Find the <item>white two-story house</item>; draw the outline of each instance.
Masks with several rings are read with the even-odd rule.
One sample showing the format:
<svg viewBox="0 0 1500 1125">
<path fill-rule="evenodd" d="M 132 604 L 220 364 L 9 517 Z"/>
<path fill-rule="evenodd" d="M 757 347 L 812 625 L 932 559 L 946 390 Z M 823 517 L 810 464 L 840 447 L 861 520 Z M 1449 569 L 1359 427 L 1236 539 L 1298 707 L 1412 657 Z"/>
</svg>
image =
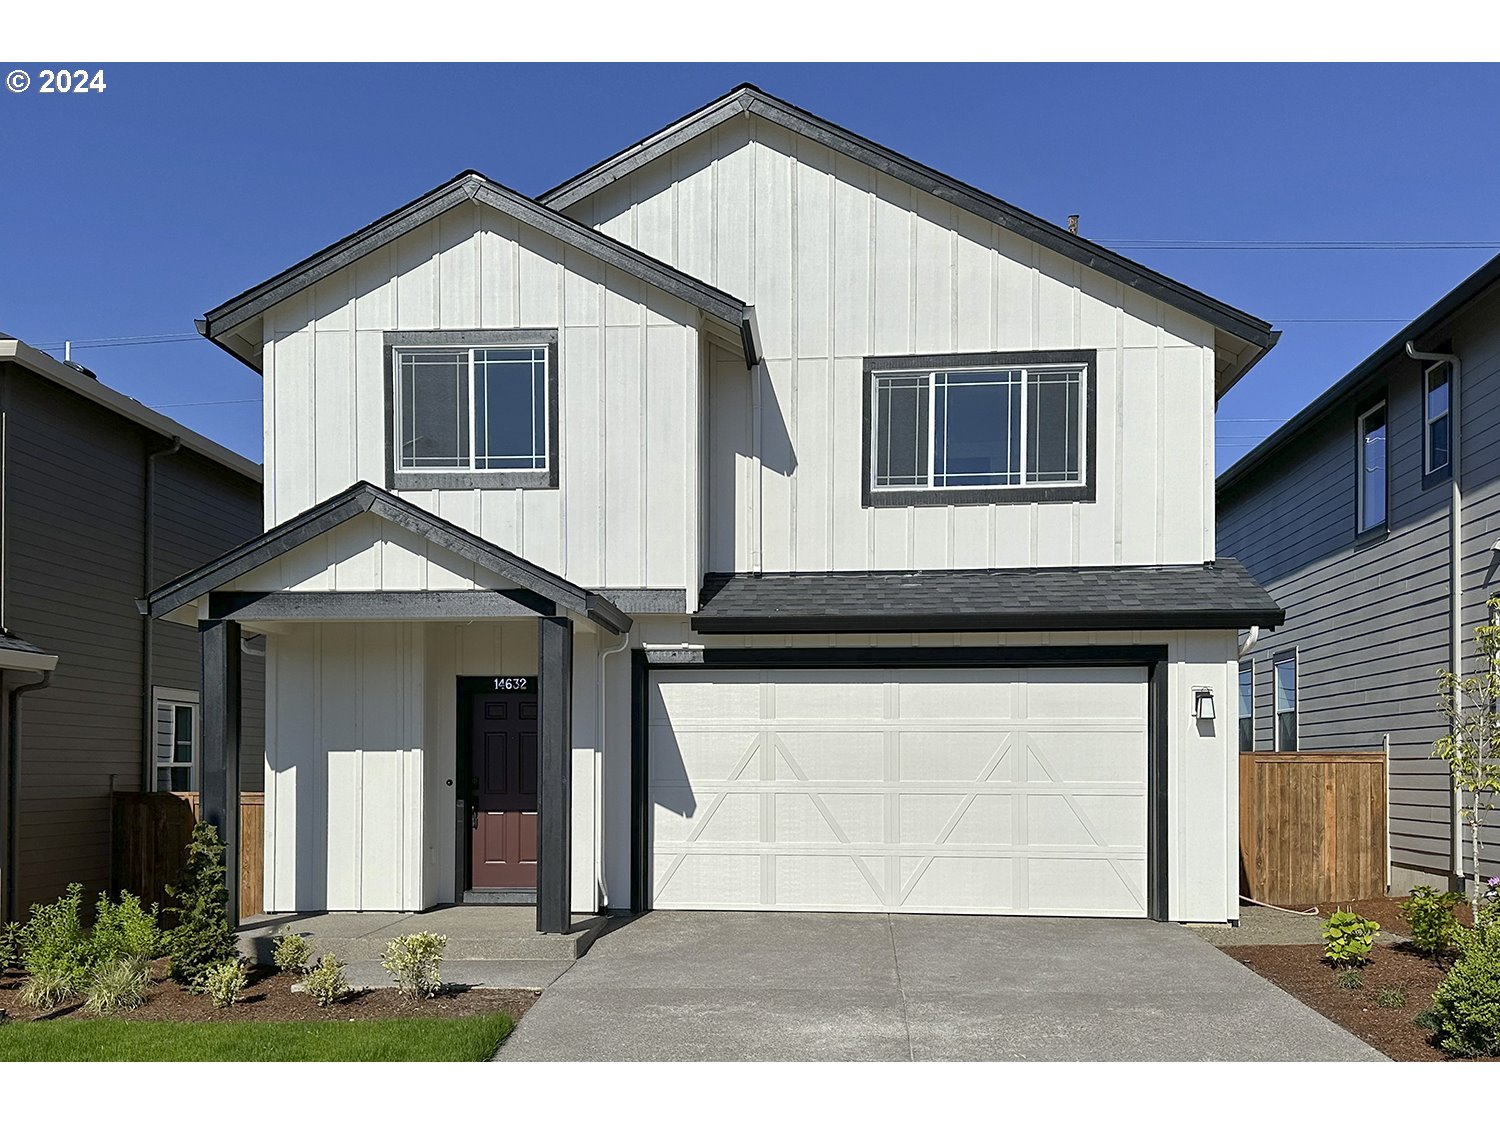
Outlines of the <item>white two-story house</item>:
<svg viewBox="0 0 1500 1125">
<path fill-rule="evenodd" d="M 265 534 L 153 592 L 149 609 L 204 633 L 203 807 L 233 842 L 239 723 L 234 671 L 243 632 L 267 637 L 265 899 L 268 911 L 417 910 L 455 901 L 536 901 L 539 930 L 560 931 L 574 912 L 704 909 L 1056 914 L 1220 921 L 1237 917 L 1236 633 L 1281 623 L 1281 611 L 1235 561 L 1215 558 L 1214 404 L 1276 341 L 1270 325 L 753 88 L 742 87 L 533 201 L 469 171 L 206 314 L 201 331 L 265 376 Z"/>
</svg>

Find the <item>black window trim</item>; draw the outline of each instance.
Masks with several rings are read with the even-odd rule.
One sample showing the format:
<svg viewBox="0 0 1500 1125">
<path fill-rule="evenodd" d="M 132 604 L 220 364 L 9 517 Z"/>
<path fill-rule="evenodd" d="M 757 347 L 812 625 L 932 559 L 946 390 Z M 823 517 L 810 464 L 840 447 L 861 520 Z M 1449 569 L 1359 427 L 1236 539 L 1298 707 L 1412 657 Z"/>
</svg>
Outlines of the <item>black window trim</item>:
<svg viewBox="0 0 1500 1125">
<path fill-rule="evenodd" d="M 1367 399 L 1364 407 L 1357 412 L 1355 419 L 1355 481 L 1354 518 L 1355 540 L 1359 543 L 1386 536 L 1389 528 L 1391 499 L 1391 471 L 1390 452 L 1391 416 L 1388 398 L 1383 388 L 1378 398 Z M 1364 471 L 1364 422 L 1369 415 L 1379 408 L 1385 408 L 1386 450 L 1384 518 L 1378 523 L 1363 527 Z"/>
<path fill-rule="evenodd" d="M 520 328 L 411 331 L 388 331 L 383 333 L 384 365 L 385 457 L 386 488 L 392 491 L 433 489 L 542 490 L 559 488 L 561 459 L 559 413 L 559 330 L 555 328 Z M 507 347 L 528 346 L 547 348 L 548 386 L 547 468 L 542 470 L 414 471 L 397 469 L 395 443 L 395 356 L 398 350 L 423 347 L 446 348 Z"/>
<path fill-rule="evenodd" d="M 1247 670 L 1249 673 L 1250 685 L 1248 713 L 1240 713 L 1237 717 L 1236 739 L 1239 753 L 1252 753 L 1255 749 L 1255 678 L 1256 662 L 1253 656 L 1246 656 L 1238 661 L 1236 686 L 1237 702 L 1240 685 L 1238 677 L 1242 677 Z M 1248 748 L 1244 745 L 1243 734 L 1243 725 L 1248 718 L 1250 736 Z"/>
<path fill-rule="evenodd" d="M 1453 382 L 1451 365 L 1446 361 L 1436 361 L 1422 368 L 1419 383 L 1419 391 L 1421 402 L 1422 435 L 1421 450 L 1421 482 L 1424 490 L 1432 485 L 1444 482 L 1451 478 L 1453 437 L 1456 416 L 1453 398 Z M 1431 428 L 1432 420 L 1429 415 L 1429 382 L 1433 372 L 1442 371 L 1448 387 L 1449 402 L 1445 416 L 1449 429 L 1449 443 L 1448 458 L 1442 466 L 1431 468 Z"/>
<path fill-rule="evenodd" d="M 1272 750 L 1279 753 L 1294 753 L 1301 749 L 1300 729 L 1301 694 L 1300 673 L 1300 654 L 1297 645 L 1279 650 L 1272 654 L 1271 667 L 1272 674 L 1271 693 Z M 1280 712 L 1277 702 L 1277 670 L 1280 664 L 1291 662 L 1293 673 L 1294 705 L 1290 712 Z M 1293 714 L 1293 745 L 1289 750 L 1281 746 L 1280 716 L 1285 713 Z"/>
<path fill-rule="evenodd" d="M 862 372 L 863 390 L 861 493 L 863 508 L 905 508 L 909 507 L 1045 503 L 1085 503 L 1097 500 L 1097 349 L 1040 351 L 941 353 L 865 357 Z M 1085 478 L 1082 484 L 994 488 L 872 488 L 872 461 L 873 385 L 876 372 L 979 369 L 995 367 L 1023 367 L 1055 364 L 1082 365 L 1085 402 L 1083 444 Z"/>
</svg>

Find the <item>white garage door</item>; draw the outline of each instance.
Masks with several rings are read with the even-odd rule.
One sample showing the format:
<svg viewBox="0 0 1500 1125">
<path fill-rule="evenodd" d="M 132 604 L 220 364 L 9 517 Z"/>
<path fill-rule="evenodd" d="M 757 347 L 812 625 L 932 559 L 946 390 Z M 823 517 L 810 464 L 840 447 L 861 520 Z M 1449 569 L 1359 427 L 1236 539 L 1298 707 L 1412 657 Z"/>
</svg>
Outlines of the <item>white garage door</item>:
<svg viewBox="0 0 1500 1125">
<path fill-rule="evenodd" d="M 1131 916 L 1146 915 L 1147 688 L 1144 668 L 734 670 L 702 669 L 653 672 L 649 721 L 654 906 L 659 909 L 750 909 Z"/>
</svg>

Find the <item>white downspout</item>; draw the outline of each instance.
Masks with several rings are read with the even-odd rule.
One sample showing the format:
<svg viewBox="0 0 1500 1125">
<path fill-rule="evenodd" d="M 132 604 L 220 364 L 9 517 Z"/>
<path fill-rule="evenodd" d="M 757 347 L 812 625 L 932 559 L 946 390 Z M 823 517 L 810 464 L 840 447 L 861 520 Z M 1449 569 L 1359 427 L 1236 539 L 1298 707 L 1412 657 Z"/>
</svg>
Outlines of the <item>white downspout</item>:
<svg viewBox="0 0 1500 1125">
<path fill-rule="evenodd" d="M 1247 636 L 1243 644 L 1238 648 L 1237 659 L 1243 659 L 1256 644 L 1258 641 L 1260 626 L 1252 625 L 1249 629 Z"/>
<path fill-rule="evenodd" d="M 1407 355 L 1416 360 L 1431 363 L 1447 363 L 1451 370 L 1449 401 L 1451 470 L 1450 475 L 1450 609 L 1449 666 L 1455 675 L 1461 675 L 1462 647 L 1462 523 L 1463 500 L 1460 475 L 1461 461 L 1461 362 L 1456 354 L 1418 351 L 1414 341 L 1407 341 L 1405 348 Z M 1455 783 L 1452 790 L 1451 840 L 1453 876 L 1460 881 L 1464 879 L 1464 861 L 1462 852 L 1461 795 Z M 1426 386 L 1424 377 L 1421 388 L 1424 405 L 1424 472 L 1426 443 L 1425 424 L 1425 406 Z M 1452 734 L 1458 735 L 1456 723 Z"/>
<path fill-rule="evenodd" d="M 607 687 L 605 676 L 606 657 L 624 650 L 629 644 L 630 636 L 628 632 L 620 636 L 619 644 L 609 650 L 599 646 L 597 658 L 597 678 L 596 739 L 599 745 L 598 753 L 599 764 L 594 773 L 595 837 L 596 905 L 602 907 L 608 903 L 608 893 L 604 862 L 603 835 L 604 814 L 603 801 L 603 777 L 607 761 L 605 756 Z"/>
</svg>

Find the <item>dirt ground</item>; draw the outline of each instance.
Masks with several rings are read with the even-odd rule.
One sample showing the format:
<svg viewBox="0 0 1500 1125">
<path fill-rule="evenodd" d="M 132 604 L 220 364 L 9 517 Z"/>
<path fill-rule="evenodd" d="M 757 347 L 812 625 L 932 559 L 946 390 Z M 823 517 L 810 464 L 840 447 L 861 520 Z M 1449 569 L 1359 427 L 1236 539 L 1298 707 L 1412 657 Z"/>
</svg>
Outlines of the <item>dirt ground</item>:
<svg viewBox="0 0 1500 1125">
<path fill-rule="evenodd" d="M 226 1009 L 215 1008 L 206 995 L 192 993 L 165 978 L 166 962 L 153 963 L 153 981 L 143 1006 L 130 1012 L 111 1013 L 111 1018 L 141 1020 L 166 1020 L 203 1022 L 319 1020 L 339 1021 L 412 1017 L 453 1017 L 506 1012 L 518 1021 L 540 994 L 530 990 L 450 989 L 429 1000 L 405 1000 L 390 988 L 361 990 L 327 1008 L 319 1008 L 310 995 L 290 990 L 296 978 L 259 967 L 250 971 L 250 981 L 240 1001 Z M 44 1014 L 23 1006 L 18 995 L 24 976 L 14 971 L 0 976 L 0 1012 L 16 1020 L 96 1018 L 83 1010 L 81 1000 Z"/>
</svg>

